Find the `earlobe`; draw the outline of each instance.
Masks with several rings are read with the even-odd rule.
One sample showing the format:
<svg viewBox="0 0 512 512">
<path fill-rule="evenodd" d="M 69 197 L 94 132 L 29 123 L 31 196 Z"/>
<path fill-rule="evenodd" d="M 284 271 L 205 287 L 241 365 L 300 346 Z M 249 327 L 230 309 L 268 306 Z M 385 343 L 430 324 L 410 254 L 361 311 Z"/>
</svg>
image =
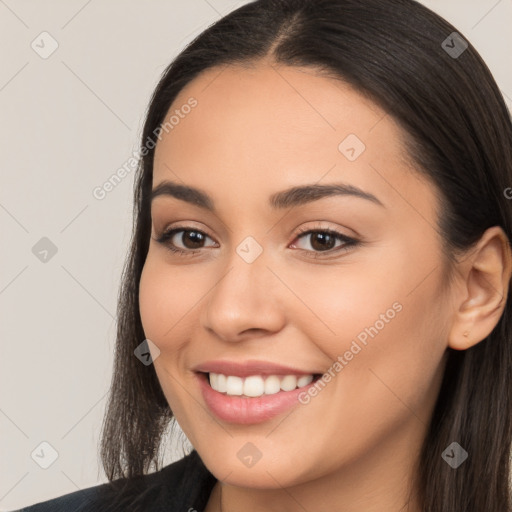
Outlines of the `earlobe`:
<svg viewBox="0 0 512 512">
<path fill-rule="evenodd" d="M 475 345 L 486 338 L 493 330 L 498 323 L 503 313 L 508 294 L 512 263 L 512 258 L 509 240 L 501 228 L 496 225 L 486 230 L 474 248 L 469 251 L 469 255 L 456 265 L 460 285 L 455 304 L 454 316 L 448 340 L 448 345 L 455 350 L 465 350 Z"/>
</svg>

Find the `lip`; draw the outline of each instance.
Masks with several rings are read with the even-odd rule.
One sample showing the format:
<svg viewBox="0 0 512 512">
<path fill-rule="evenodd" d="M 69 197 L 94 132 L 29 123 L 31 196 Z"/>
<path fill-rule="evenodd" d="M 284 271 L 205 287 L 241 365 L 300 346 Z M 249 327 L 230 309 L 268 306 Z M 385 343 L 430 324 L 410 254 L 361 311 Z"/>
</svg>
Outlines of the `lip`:
<svg viewBox="0 0 512 512">
<path fill-rule="evenodd" d="M 281 414 L 291 408 L 300 404 L 299 399 L 299 395 L 307 390 L 316 383 L 316 379 L 306 386 L 289 391 L 283 391 L 270 395 L 263 395 L 260 397 L 252 397 L 230 396 L 216 391 L 210 386 L 207 373 L 196 373 L 203 398 L 207 406 L 214 415 L 221 420 L 230 423 L 245 425 L 261 423 L 269 420 Z"/>
<path fill-rule="evenodd" d="M 225 375 L 229 375 L 241 377 L 245 377 L 253 375 L 260 375 L 264 376 L 273 375 L 315 375 L 323 372 L 315 371 L 309 371 L 301 370 L 292 367 L 265 361 L 251 360 L 240 362 L 221 360 L 213 360 L 201 364 L 192 369 L 193 371 L 207 373 L 220 373 Z"/>
</svg>

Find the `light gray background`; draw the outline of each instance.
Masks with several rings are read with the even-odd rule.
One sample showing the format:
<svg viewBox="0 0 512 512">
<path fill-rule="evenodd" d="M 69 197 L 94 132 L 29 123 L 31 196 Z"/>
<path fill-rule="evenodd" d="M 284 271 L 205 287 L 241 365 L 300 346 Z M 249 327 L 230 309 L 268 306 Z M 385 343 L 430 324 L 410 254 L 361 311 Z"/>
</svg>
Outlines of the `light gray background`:
<svg viewBox="0 0 512 512">
<path fill-rule="evenodd" d="M 101 201 L 91 191 L 102 184 L 137 151 L 145 108 L 160 74 L 172 59 L 198 32 L 246 1 L 220 0 L 170 0 L 166 1 L 88 0 L 44 1 L 0 0 L 0 137 L 1 153 L 0 224 L 1 228 L 0 321 L 0 510 L 10 510 L 107 481 L 99 467 L 97 444 L 112 371 L 116 305 L 120 275 L 131 233 L 133 171 Z M 512 48 L 512 0 L 424 0 L 425 4 L 453 23 L 480 51 L 512 109 L 512 68 L 509 55 Z M 42 237 L 50 238 L 58 252 L 44 264 L 31 250 Z M 59 456 L 48 469 L 42 469 L 30 456 L 36 447 L 40 462 L 50 455 L 49 449 L 38 447 L 44 440 L 52 445 Z M 31 48 L 32 41 L 47 52 L 51 41 L 40 34 L 46 30 L 60 46 L 45 60 Z M 179 458 L 178 444 L 168 446 L 167 463 Z"/>
</svg>

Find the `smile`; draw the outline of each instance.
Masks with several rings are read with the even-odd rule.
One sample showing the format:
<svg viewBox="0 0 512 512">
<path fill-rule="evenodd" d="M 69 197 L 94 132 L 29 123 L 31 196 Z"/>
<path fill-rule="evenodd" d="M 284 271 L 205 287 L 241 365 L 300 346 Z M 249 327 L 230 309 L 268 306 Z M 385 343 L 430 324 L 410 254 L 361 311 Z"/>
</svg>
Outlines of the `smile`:
<svg viewBox="0 0 512 512">
<path fill-rule="evenodd" d="M 322 374 L 312 374 L 296 376 L 291 374 L 283 375 L 250 375 L 243 377 L 214 373 L 197 372 L 196 374 L 204 401 L 208 409 L 219 419 L 225 422 L 245 425 L 261 423 L 269 420 L 300 404 L 299 395 L 307 391 L 320 378 Z"/>
<path fill-rule="evenodd" d="M 311 383 L 315 377 L 313 374 L 296 376 L 297 375 L 267 375 L 269 376 L 254 375 L 243 377 L 210 372 L 209 375 L 209 385 L 216 391 L 231 396 L 259 397 L 265 395 L 273 395 L 281 391 L 291 391 L 297 388 L 301 388 Z"/>
</svg>

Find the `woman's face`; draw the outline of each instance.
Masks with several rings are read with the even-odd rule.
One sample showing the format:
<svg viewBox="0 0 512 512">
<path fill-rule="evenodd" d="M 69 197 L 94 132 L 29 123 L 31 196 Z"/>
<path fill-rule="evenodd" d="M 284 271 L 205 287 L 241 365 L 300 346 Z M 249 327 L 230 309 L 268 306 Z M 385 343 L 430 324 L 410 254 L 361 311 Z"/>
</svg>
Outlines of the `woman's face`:
<svg viewBox="0 0 512 512">
<path fill-rule="evenodd" d="M 434 188 L 408 163 L 399 126 L 374 104 L 344 84 L 315 74 L 312 70 L 260 64 L 254 68 L 231 67 L 210 69 L 182 90 L 166 117 L 174 115 L 173 128 L 163 133 L 155 152 L 153 190 L 166 181 L 199 190 L 208 200 L 201 203 L 194 194 L 157 194 L 152 203 L 152 236 L 140 284 L 140 310 L 145 334 L 161 351 L 153 362 L 159 381 L 178 422 L 214 476 L 230 484 L 256 488 L 289 487 L 329 475 L 345 475 L 345 483 L 368 477 L 372 487 L 394 466 L 397 479 L 407 473 L 417 456 L 440 385 L 449 326 L 450 302 L 443 277 L 441 242 L 436 229 L 438 204 Z M 216 378 L 217 392 L 208 385 L 207 370 L 227 376 Z M 183 229 L 159 243 L 163 231 Z M 298 187 L 315 187 L 319 190 L 285 192 Z M 323 378 L 308 384 L 308 376 L 324 374 Z M 321 187 L 339 185 L 328 194 Z M 173 253 L 171 245 L 188 253 Z M 305 384 L 294 391 L 286 389 Z"/>
</svg>

